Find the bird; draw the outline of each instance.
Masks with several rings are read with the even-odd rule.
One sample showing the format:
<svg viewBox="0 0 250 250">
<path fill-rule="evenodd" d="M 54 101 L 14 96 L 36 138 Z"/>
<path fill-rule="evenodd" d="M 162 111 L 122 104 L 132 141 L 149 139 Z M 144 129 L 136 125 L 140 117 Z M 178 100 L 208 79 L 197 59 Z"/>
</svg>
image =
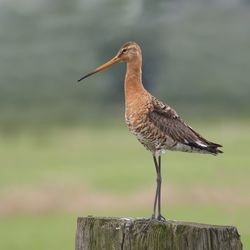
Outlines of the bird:
<svg viewBox="0 0 250 250">
<path fill-rule="evenodd" d="M 175 151 L 201 153 L 216 155 L 223 152 L 218 148 L 223 146 L 210 141 L 204 138 L 191 127 L 182 120 L 175 110 L 165 103 L 159 100 L 148 92 L 144 87 L 142 81 L 142 52 L 140 46 L 135 42 L 131 41 L 123 44 L 116 55 L 110 60 L 78 80 L 78 82 L 115 64 L 123 62 L 126 63 L 126 72 L 124 84 L 125 104 L 125 121 L 130 132 L 135 135 L 139 142 L 148 150 L 152 153 L 153 160 L 156 171 L 156 188 L 151 219 L 165 222 L 166 218 L 161 214 L 161 185 L 162 181 L 161 172 L 161 155 L 167 151 Z"/>
</svg>

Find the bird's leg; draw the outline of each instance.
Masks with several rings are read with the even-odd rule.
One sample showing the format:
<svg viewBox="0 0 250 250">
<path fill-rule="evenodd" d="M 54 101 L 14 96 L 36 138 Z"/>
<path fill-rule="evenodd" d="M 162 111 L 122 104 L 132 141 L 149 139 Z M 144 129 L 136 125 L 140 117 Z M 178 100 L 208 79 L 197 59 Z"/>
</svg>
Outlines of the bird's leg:
<svg viewBox="0 0 250 250">
<path fill-rule="evenodd" d="M 157 175 L 157 185 L 155 195 L 154 204 L 152 218 L 153 219 L 157 218 L 155 216 L 156 212 L 156 208 L 158 197 L 159 190 L 158 179 L 158 171 L 159 173 L 158 164 L 155 156 L 153 156 L 155 166 Z"/>
<path fill-rule="evenodd" d="M 158 159 L 158 165 L 157 180 L 158 196 L 158 213 L 157 220 L 164 221 L 165 221 L 165 219 L 161 214 L 161 184 L 162 180 L 161 175 L 161 157 L 159 154 Z"/>
<path fill-rule="evenodd" d="M 158 198 L 159 189 L 158 180 L 158 171 L 159 173 L 157 160 L 154 154 L 153 157 L 153 158 L 156 171 L 157 175 L 157 185 L 156 189 L 154 202 L 153 213 L 151 218 L 148 223 L 147 223 L 143 226 L 142 230 L 139 230 L 140 234 L 142 232 L 146 232 L 149 226 L 153 221 L 154 220 L 156 219 L 156 209 Z"/>
</svg>

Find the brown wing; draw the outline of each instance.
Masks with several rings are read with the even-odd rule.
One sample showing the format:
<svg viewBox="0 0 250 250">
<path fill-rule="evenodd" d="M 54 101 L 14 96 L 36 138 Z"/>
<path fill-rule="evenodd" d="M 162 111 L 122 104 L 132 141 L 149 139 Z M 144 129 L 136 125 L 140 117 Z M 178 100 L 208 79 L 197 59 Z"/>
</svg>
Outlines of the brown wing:
<svg viewBox="0 0 250 250">
<path fill-rule="evenodd" d="M 153 97 L 153 108 L 149 115 L 151 122 L 153 122 L 155 126 L 165 133 L 177 142 L 193 147 L 208 151 L 214 154 L 221 152 L 217 147 L 221 147 L 221 145 L 211 142 L 202 137 L 189 126 L 181 120 L 175 110 Z"/>
</svg>

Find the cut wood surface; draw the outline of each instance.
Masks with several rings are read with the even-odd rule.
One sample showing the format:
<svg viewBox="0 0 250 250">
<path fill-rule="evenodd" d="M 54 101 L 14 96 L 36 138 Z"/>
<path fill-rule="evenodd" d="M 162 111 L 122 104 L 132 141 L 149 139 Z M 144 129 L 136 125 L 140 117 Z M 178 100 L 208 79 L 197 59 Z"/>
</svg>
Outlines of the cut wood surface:
<svg viewBox="0 0 250 250">
<path fill-rule="evenodd" d="M 78 250 L 140 250 L 163 250 L 167 249 L 172 250 L 242 250 L 242 245 L 238 231 L 235 226 L 228 226 L 210 225 L 186 222 L 168 220 L 164 222 L 154 221 L 148 219 L 118 218 L 112 218 L 90 217 L 79 217 L 77 221 L 76 242 L 75 249 Z"/>
</svg>

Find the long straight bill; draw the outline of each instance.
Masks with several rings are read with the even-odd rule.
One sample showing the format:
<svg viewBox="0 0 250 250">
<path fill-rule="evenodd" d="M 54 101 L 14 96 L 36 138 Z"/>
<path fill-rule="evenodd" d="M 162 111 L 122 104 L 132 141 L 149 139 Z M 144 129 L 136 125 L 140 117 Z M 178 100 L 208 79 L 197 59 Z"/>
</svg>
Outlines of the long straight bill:
<svg viewBox="0 0 250 250">
<path fill-rule="evenodd" d="M 79 82 L 88 77 L 94 74 L 107 68 L 115 64 L 120 62 L 120 59 L 117 57 L 112 58 L 111 60 L 97 68 L 92 72 L 87 74 L 78 80 L 78 82 Z"/>
</svg>

